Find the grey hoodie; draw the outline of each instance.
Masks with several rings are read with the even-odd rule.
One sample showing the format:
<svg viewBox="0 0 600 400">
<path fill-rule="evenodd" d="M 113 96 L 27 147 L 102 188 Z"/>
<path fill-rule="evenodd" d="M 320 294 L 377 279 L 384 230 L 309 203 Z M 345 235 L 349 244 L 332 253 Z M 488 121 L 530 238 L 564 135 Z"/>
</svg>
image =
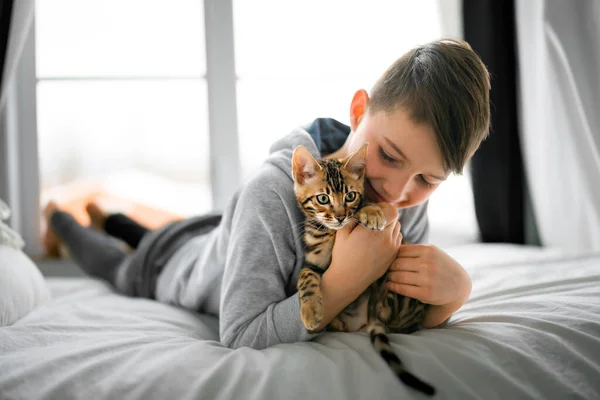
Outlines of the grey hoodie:
<svg viewBox="0 0 600 400">
<path fill-rule="evenodd" d="M 154 296 L 159 301 L 180 306 L 188 309 L 219 316 L 221 344 L 231 348 L 248 347 L 261 349 L 277 344 L 309 340 L 317 335 L 307 333 L 300 319 L 299 300 L 296 288 L 297 276 L 303 265 L 302 227 L 304 219 L 295 199 L 291 169 L 291 160 L 294 149 L 299 145 L 305 146 L 315 158 L 320 158 L 321 145 L 334 136 L 340 148 L 349 129 L 341 131 L 335 126 L 331 127 L 326 119 L 320 128 L 314 125 L 298 128 L 275 143 L 270 150 L 270 155 L 254 175 L 249 178 L 230 200 L 217 227 L 202 234 L 186 239 L 166 262 L 157 278 Z M 425 205 L 399 210 L 403 236 L 412 243 L 424 243 L 427 239 L 428 225 Z M 319 141 L 319 145 L 314 141 L 315 136 Z M 336 132 L 327 132 L 331 128 Z"/>
</svg>

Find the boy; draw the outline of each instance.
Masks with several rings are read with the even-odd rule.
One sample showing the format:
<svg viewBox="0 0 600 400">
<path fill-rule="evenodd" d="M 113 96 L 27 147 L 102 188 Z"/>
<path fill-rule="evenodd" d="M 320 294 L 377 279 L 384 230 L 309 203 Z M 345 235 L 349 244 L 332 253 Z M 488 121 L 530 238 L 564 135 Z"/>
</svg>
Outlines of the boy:
<svg viewBox="0 0 600 400">
<path fill-rule="evenodd" d="M 319 334 L 331 319 L 387 270 L 390 290 L 431 304 L 423 325 L 424 329 L 439 326 L 468 299 L 471 289 L 470 277 L 457 262 L 435 246 L 426 245 L 428 229 L 426 200 L 450 173 L 460 173 L 489 131 L 489 76 L 483 64 L 467 43 L 444 39 L 415 48 L 396 61 L 380 78 L 369 93 L 360 89 L 353 97 L 350 108 L 350 128 L 332 119 L 318 119 L 308 126 L 298 128 L 272 145 L 270 155 L 258 171 L 233 196 L 222 215 L 210 215 L 172 223 L 154 232 L 145 233 L 134 253 L 128 256 L 104 234 L 82 226 L 52 203 L 45 209 L 49 225 L 69 248 L 73 258 L 88 274 L 106 279 L 122 293 L 144 297 L 219 316 L 221 342 L 226 346 L 236 348 L 245 346 L 260 349 L 277 344 L 308 340 Z M 298 144 L 306 147 L 315 158 L 347 156 L 365 144 L 369 142 L 366 166 L 366 196 L 383 206 L 388 225 L 383 231 L 371 231 L 359 225 L 338 230 L 330 268 L 323 274 L 322 291 L 326 316 L 314 334 L 307 332 L 300 319 L 298 295 L 296 291 L 297 275 L 303 264 L 303 248 L 300 237 L 303 218 L 296 202 L 291 171 L 291 155 Z M 395 224 L 400 224 L 405 244 L 397 248 L 388 238 Z M 390 265 L 389 254 L 396 256 Z"/>
</svg>

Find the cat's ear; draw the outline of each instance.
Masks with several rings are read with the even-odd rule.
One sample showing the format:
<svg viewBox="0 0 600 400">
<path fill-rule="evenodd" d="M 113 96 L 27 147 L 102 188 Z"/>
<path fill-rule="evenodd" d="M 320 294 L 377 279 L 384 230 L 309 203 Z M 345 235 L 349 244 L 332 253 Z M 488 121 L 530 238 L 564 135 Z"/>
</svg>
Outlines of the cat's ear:
<svg viewBox="0 0 600 400">
<path fill-rule="evenodd" d="M 368 143 L 365 143 L 361 148 L 352 154 L 348 156 L 342 160 L 344 167 L 348 172 L 352 174 L 358 179 L 363 179 L 365 172 Z"/>
<path fill-rule="evenodd" d="M 292 169 L 294 180 L 299 184 L 304 184 L 308 180 L 316 176 L 317 172 L 321 170 L 322 168 L 317 161 L 304 146 L 299 145 L 294 151 L 292 158 Z"/>
</svg>

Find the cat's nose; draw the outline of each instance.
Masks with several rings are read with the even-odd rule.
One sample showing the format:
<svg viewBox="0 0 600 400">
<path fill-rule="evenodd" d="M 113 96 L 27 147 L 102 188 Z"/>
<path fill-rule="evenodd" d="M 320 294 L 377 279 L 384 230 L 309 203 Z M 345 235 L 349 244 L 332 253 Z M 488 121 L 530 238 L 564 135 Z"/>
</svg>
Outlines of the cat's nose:
<svg viewBox="0 0 600 400">
<path fill-rule="evenodd" d="M 338 216 L 336 214 L 335 219 L 336 219 L 341 223 L 343 222 L 346 217 L 344 216 L 346 215 Z"/>
</svg>

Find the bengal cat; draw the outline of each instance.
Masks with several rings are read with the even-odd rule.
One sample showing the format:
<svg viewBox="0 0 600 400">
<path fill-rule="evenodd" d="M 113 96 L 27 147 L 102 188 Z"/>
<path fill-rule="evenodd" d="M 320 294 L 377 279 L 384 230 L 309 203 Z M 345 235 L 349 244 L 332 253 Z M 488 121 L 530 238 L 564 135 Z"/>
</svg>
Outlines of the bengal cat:
<svg viewBox="0 0 600 400">
<path fill-rule="evenodd" d="M 369 229 L 382 230 L 386 223 L 383 211 L 377 204 L 367 203 L 363 197 L 367 143 L 356 152 L 342 159 L 315 160 L 304 146 L 296 147 L 292 159 L 294 188 L 299 205 L 305 216 L 303 240 L 305 247 L 305 257 L 304 266 L 299 274 L 297 286 L 300 299 L 301 318 L 307 330 L 312 331 L 319 326 L 324 314 L 320 284 L 322 275 L 330 265 L 336 232 L 352 220 L 358 221 Z M 327 327 L 327 331 L 356 332 L 368 332 L 374 347 L 402 382 L 413 388 L 429 395 L 435 394 L 434 388 L 407 371 L 389 343 L 386 333 L 406 333 L 423 321 L 427 305 L 417 300 L 397 294 L 388 290 L 385 284 L 386 278 L 385 274 L 341 312 Z"/>
</svg>

